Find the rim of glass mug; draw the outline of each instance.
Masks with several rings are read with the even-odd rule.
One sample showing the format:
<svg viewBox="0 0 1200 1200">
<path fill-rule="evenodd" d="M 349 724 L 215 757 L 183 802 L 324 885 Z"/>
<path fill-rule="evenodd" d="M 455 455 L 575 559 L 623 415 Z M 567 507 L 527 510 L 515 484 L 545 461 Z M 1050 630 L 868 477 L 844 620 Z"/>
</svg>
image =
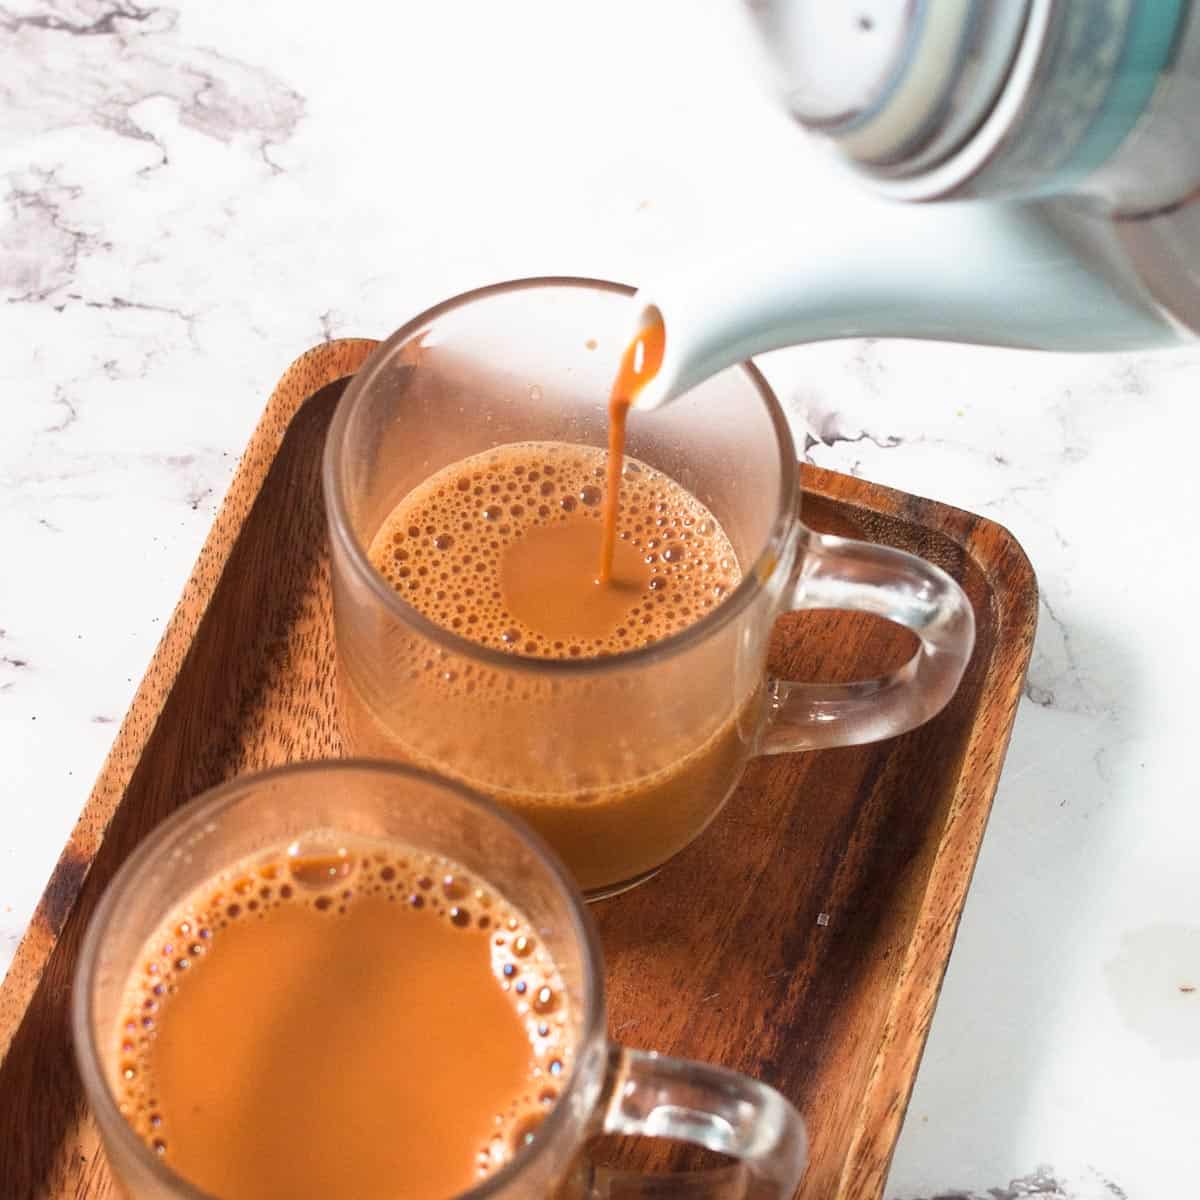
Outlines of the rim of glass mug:
<svg viewBox="0 0 1200 1200">
<path fill-rule="evenodd" d="M 366 550 L 354 533 L 347 514 L 342 456 L 346 429 L 360 398 L 387 364 L 396 347 L 408 341 L 416 330 L 446 313 L 493 295 L 540 288 L 581 288 L 632 297 L 636 289 L 620 283 L 575 276 L 539 276 L 506 281 L 463 292 L 420 313 L 379 344 L 352 379 L 338 405 L 327 436 L 322 463 L 322 483 L 332 534 L 343 548 L 358 580 L 368 586 L 378 602 L 398 615 L 428 639 L 456 655 L 470 657 L 507 670 L 524 669 L 540 673 L 579 674 L 610 671 L 635 662 L 651 662 L 687 650 L 737 616 L 766 585 L 787 556 L 784 552 L 795 528 L 804 528 L 799 515 L 799 470 L 790 429 L 780 403 L 759 369 L 749 360 L 720 373 L 741 372 L 762 401 L 771 420 L 780 457 L 780 498 L 767 540 L 752 564 L 744 564 L 741 582 L 720 605 L 683 629 L 647 646 L 590 658 L 560 659 L 537 657 L 486 647 L 433 622 L 403 598 L 371 565 Z"/>
<path fill-rule="evenodd" d="M 181 830 L 201 819 L 211 821 L 239 800 L 248 788 L 276 778 L 327 772 L 332 767 L 344 770 L 366 770 L 443 789 L 507 827 L 525 842 L 553 881 L 569 915 L 573 935 L 581 948 L 583 1009 L 578 1036 L 579 1049 L 607 1043 L 607 1031 L 602 1023 L 606 1010 L 603 972 L 596 969 L 603 960 L 598 934 L 581 893 L 554 852 L 535 830 L 485 797 L 445 777 L 404 764 L 361 757 L 287 764 L 235 777 L 186 802 L 145 837 L 108 883 L 85 932 L 75 973 L 71 1009 L 71 1025 L 79 1068 L 88 1094 L 125 1152 L 135 1157 L 157 1183 L 172 1189 L 183 1200 L 218 1200 L 171 1169 L 153 1153 L 124 1117 L 101 1064 L 102 1056 L 93 1031 L 93 983 L 103 939 L 114 908 Z M 463 1200 L 482 1200 L 508 1189 L 532 1163 L 546 1153 L 567 1121 L 581 1090 L 593 1082 L 580 1061 L 543 1125 L 545 1133 L 520 1150 L 493 1176 L 460 1195 Z"/>
</svg>

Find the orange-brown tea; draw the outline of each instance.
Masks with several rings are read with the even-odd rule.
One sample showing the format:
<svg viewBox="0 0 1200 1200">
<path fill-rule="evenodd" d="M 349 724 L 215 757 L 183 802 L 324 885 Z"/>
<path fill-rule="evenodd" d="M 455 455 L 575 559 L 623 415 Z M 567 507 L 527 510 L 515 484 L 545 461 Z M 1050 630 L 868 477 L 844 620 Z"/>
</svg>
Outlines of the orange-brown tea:
<svg viewBox="0 0 1200 1200">
<path fill-rule="evenodd" d="M 589 659 L 643 647 L 683 630 L 717 607 L 741 580 L 738 560 L 724 530 L 701 502 L 665 474 L 632 459 L 624 461 L 611 578 L 604 584 L 599 578 L 607 458 L 597 447 L 537 442 L 505 445 L 450 465 L 414 489 L 383 523 L 368 552 L 372 563 L 405 600 L 432 622 L 488 648 L 532 658 Z M 343 670 L 342 714 L 356 752 L 399 758 L 454 776 L 503 802 L 533 824 L 567 862 L 586 891 L 596 891 L 636 879 L 660 865 L 692 840 L 719 808 L 747 752 L 750 721 L 742 708 L 729 712 L 729 653 L 720 642 L 692 657 L 688 686 L 671 699 L 678 711 L 673 733 L 650 744 L 629 736 L 640 720 L 621 681 L 581 680 L 566 684 L 529 675 L 518 686 L 481 666 L 452 658 L 416 639 L 393 648 L 397 662 L 385 695 L 362 696 Z M 547 765 L 564 759 L 554 739 L 570 728 L 572 760 L 585 766 L 570 775 Z M 704 694 L 709 676 L 721 691 Z"/>
<path fill-rule="evenodd" d="M 646 645 L 684 629 L 717 605 L 741 578 L 736 556 L 721 526 L 700 502 L 663 473 L 630 459 L 624 463 L 610 580 L 599 580 L 607 458 L 592 446 L 534 442 L 503 446 L 450 465 L 413 490 L 383 523 L 368 552 L 373 564 L 408 602 L 436 623 L 482 645 L 525 655 L 554 658 L 594 657 Z"/>
<path fill-rule="evenodd" d="M 318 853 L 295 846 L 262 856 L 214 879 L 168 917 L 144 949 L 143 968 L 129 983 L 120 1028 L 115 1031 L 123 1112 L 142 1138 L 180 1175 L 222 1200 L 259 1200 L 299 1196 L 351 1196 L 358 1200 L 443 1197 L 464 1191 L 497 1169 L 530 1137 L 558 1095 L 570 1065 L 565 994 L 558 972 L 521 913 L 454 863 L 394 845 L 333 843 Z"/>
</svg>

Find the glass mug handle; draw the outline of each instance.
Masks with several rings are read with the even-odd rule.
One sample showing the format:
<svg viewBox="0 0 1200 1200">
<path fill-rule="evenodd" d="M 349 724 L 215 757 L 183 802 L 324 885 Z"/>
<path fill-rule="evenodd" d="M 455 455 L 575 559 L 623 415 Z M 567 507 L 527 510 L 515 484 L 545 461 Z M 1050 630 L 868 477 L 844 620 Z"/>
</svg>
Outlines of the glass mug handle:
<svg viewBox="0 0 1200 1200">
<path fill-rule="evenodd" d="M 591 1167 L 587 1181 L 587 1200 L 645 1200 L 650 1197 L 697 1200 L 792 1200 L 807 1164 L 807 1136 L 802 1119 L 790 1102 L 772 1088 L 725 1068 L 611 1045 L 604 1098 L 598 1116 L 596 1134 L 657 1137 L 686 1142 L 735 1158 L 737 1164 L 706 1171 L 648 1174 Z"/>
<path fill-rule="evenodd" d="M 828 609 L 860 611 L 879 616 L 910 629 L 921 641 L 915 656 L 897 670 L 878 678 L 843 684 L 814 684 L 775 679 L 768 680 L 768 714 L 756 749 L 761 755 L 861 744 L 888 738 L 913 729 L 937 714 L 951 698 L 961 679 L 974 644 L 974 612 L 964 591 L 946 572 L 916 556 L 897 549 L 801 529 L 800 558 L 792 583 L 791 610 Z"/>
</svg>

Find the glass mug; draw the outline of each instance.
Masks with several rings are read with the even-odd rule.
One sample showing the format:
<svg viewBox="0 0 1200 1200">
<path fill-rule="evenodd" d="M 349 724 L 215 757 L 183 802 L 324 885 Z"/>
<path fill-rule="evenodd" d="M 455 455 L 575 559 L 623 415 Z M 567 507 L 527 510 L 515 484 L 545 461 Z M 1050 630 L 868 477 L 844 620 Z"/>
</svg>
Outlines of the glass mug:
<svg viewBox="0 0 1200 1200">
<path fill-rule="evenodd" d="M 494 1175 L 462 1195 L 471 1199 L 540 1196 L 602 1200 L 667 1194 L 714 1200 L 719 1197 L 790 1198 L 803 1174 L 807 1153 L 803 1122 L 791 1104 L 773 1089 L 728 1070 L 616 1046 L 607 1040 L 603 964 L 597 934 L 581 896 L 564 867 L 537 835 L 497 806 L 451 782 L 403 765 L 355 760 L 294 765 L 231 780 L 184 806 L 146 838 L 119 871 L 98 906 L 82 944 L 72 1002 L 74 1044 L 82 1078 L 114 1176 L 131 1200 L 214 1200 L 176 1174 L 149 1149 L 121 1115 L 117 1101 L 119 1022 L 126 982 L 137 969 L 145 944 L 175 907 L 216 875 L 246 859 L 313 834 L 388 841 L 451 858 L 525 913 L 552 956 L 563 978 L 574 1066 L 564 1091 L 531 1142 Z M 707 1172 L 645 1175 L 592 1168 L 585 1151 L 586 1140 L 601 1134 L 640 1135 L 682 1140 L 731 1156 L 739 1162 Z"/>
<path fill-rule="evenodd" d="M 433 623 L 414 608 L 372 567 L 366 551 L 389 513 L 419 484 L 449 464 L 504 444 L 530 441 L 607 445 L 607 397 L 631 328 L 630 288 L 585 279 L 545 278 L 500 284 L 459 296 L 417 316 L 377 348 L 352 380 L 336 412 L 326 444 L 323 479 L 330 532 L 340 708 L 345 740 L 351 753 L 399 759 L 446 774 L 490 796 L 528 820 L 568 864 L 589 899 L 618 892 L 648 877 L 701 833 L 731 795 L 749 756 L 864 743 L 905 732 L 936 714 L 953 694 L 972 650 L 975 618 L 965 594 L 943 570 L 898 550 L 811 532 L 799 520 L 799 470 L 786 418 L 761 374 L 749 363 L 721 372 L 662 410 L 631 413 L 626 454 L 669 475 L 702 502 L 724 528 L 742 565 L 742 581 L 719 605 L 681 631 L 647 647 L 602 657 L 548 660 L 486 648 Z M 835 686 L 766 678 L 766 659 L 772 622 L 783 609 L 848 608 L 878 615 L 912 629 L 921 642 L 913 659 L 884 678 Z"/>
</svg>

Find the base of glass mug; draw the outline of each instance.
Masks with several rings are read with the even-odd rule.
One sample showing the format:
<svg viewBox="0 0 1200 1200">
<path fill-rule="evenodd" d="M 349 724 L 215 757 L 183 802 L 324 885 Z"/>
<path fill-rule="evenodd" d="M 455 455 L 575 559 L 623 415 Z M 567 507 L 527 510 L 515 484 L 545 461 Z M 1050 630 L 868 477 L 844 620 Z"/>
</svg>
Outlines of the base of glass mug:
<svg viewBox="0 0 1200 1200">
<path fill-rule="evenodd" d="M 633 889 L 657 875 L 665 864 L 661 864 L 628 880 L 594 889 L 583 891 L 586 902 L 591 903 L 613 897 Z"/>
</svg>

